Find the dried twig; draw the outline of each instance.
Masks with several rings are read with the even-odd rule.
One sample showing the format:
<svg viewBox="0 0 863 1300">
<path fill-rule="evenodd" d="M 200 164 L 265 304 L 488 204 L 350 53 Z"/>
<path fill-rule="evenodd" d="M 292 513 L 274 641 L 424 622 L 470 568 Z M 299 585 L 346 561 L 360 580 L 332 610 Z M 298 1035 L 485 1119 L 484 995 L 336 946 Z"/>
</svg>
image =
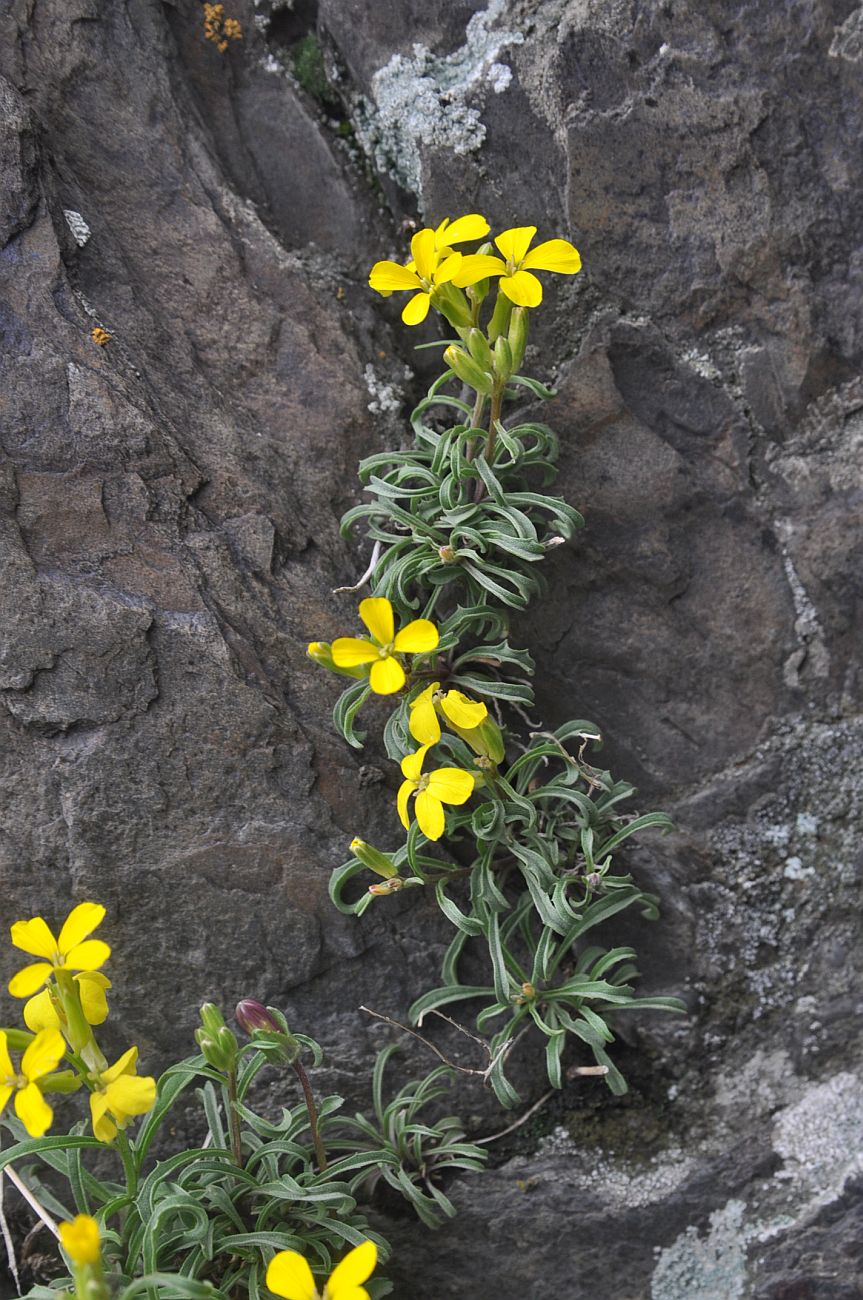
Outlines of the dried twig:
<svg viewBox="0 0 863 1300">
<path fill-rule="evenodd" d="M 550 1089 L 519 1118 L 502 1131 L 484 1138 L 474 1139 L 477 1145 L 488 1144 L 503 1138 L 519 1128 L 546 1103 L 557 1089 Z"/>
<path fill-rule="evenodd" d="M 379 559 L 381 550 L 381 543 L 378 539 L 374 545 L 371 558 L 367 569 L 355 585 L 341 586 L 333 589 L 333 594 L 354 593 L 360 590 L 366 583 L 372 575 Z"/>
<path fill-rule="evenodd" d="M 8 1265 L 14 1279 L 17 1294 L 20 1298 L 23 1293 L 21 1287 L 13 1241 L 5 1214 L 3 1172 L 0 1170 L 0 1230 L 6 1249 Z"/>
<path fill-rule="evenodd" d="M 452 1061 L 434 1044 L 407 1026 L 382 1013 L 377 1012 L 362 1005 L 360 1010 L 412 1036 L 430 1050 L 445 1064 L 450 1068 L 461 1073 L 480 1077 L 486 1082 L 497 1064 L 504 1059 L 519 1038 L 505 1041 L 494 1054 L 486 1041 L 476 1036 L 440 1012 L 435 1013 L 482 1046 L 489 1057 L 489 1065 L 483 1070 L 462 1066 Z"/>
<path fill-rule="evenodd" d="M 60 1240 L 60 1235 L 58 1225 L 14 1170 L 11 1165 L 7 1165 L 3 1171 L 30 1206 L 42 1222 L 52 1233 L 56 1239 Z"/>
</svg>

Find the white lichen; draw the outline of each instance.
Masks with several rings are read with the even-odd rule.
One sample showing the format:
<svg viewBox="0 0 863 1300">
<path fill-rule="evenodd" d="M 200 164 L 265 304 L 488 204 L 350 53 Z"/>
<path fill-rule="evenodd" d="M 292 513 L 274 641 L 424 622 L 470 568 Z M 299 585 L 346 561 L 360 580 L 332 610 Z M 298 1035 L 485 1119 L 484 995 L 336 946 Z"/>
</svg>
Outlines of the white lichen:
<svg viewBox="0 0 863 1300">
<path fill-rule="evenodd" d="M 404 401 L 404 393 L 400 385 L 393 382 L 388 382 L 377 374 L 373 366 L 369 363 L 365 366 L 363 374 L 364 380 L 371 399 L 366 408 L 373 414 L 398 413 L 401 409 Z M 412 372 L 405 366 L 404 377 L 406 382 L 410 379 Z"/>
<path fill-rule="evenodd" d="M 710 1215 L 708 1233 L 702 1238 L 694 1226 L 688 1227 L 671 1246 L 660 1252 L 651 1282 L 651 1300 L 736 1300 L 744 1295 L 746 1279 L 746 1239 L 742 1226 L 746 1207 L 742 1201 L 733 1200 Z"/>
<path fill-rule="evenodd" d="M 68 209 L 63 209 L 63 215 L 70 230 L 78 246 L 82 247 L 87 243 L 91 236 L 91 231 L 88 225 L 80 213 L 74 210 Z"/>
<path fill-rule="evenodd" d="M 858 63 L 863 61 L 863 7 L 849 15 L 841 25 L 837 26 L 828 52 L 830 56 L 844 59 L 850 62 Z"/>
<path fill-rule="evenodd" d="M 487 134 L 478 109 L 468 102 L 483 84 L 496 93 L 502 93 L 511 82 L 512 70 L 498 60 L 506 48 L 523 42 L 523 35 L 518 31 L 492 29 L 504 10 L 505 0 L 492 0 L 487 10 L 473 15 L 466 28 L 464 45 L 450 54 L 437 55 L 420 43 L 414 44 L 411 56 L 396 54 L 373 76 L 370 99 L 363 97 L 356 103 L 355 124 L 358 138 L 378 169 L 389 173 L 406 189 L 420 196 L 422 187 L 420 145 L 431 145 L 463 155 L 480 148 Z"/>
</svg>

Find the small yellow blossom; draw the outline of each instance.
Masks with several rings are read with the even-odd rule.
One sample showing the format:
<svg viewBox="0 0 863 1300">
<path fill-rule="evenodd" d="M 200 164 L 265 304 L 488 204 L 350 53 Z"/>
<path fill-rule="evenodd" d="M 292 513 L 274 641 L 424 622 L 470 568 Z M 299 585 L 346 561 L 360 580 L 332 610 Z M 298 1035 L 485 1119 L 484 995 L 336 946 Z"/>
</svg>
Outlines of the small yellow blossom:
<svg viewBox="0 0 863 1300">
<path fill-rule="evenodd" d="M 205 3 L 203 7 L 204 11 L 204 37 L 215 44 L 220 53 L 226 52 L 229 40 L 242 40 L 242 28 L 240 22 L 234 18 L 226 18 L 224 12 L 224 5 L 220 3 Z"/>
<path fill-rule="evenodd" d="M 57 939 L 41 916 L 14 923 L 10 932 L 13 945 L 25 952 L 43 959 L 23 968 L 10 980 L 8 988 L 13 997 L 29 997 L 42 987 L 52 974 L 62 970 L 97 971 L 110 956 L 110 947 L 104 942 L 87 938 L 105 917 L 105 907 L 91 902 L 84 902 L 75 907 L 67 918 Z"/>
<path fill-rule="evenodd" d="M 94 327 L 91 331 L 91 339 L 98 345 L 103 347 L 111 340 L 112 335 L 100 327 Z"/>
<path fill-rule="evenodd" d="M 398 792 L 397 805 L 400 820 L 405 828 L 409 829 L 408 803 L 411 795 L 416 795 L 415 806 L 416 819 L 423 834 L 430 840 L 439 840 L 445 828 L 444 804 L 461 805 L 467 801 L 474 789 L 475 779 L 473 775 L 461 768 L 445 767 L 423 774 L 422 765 L 430 745 L 426 744 L 414 753 L 406 756 L 401 763 L 402 774 L 405 778 Z"/>
<path fill-rule="evenodd" d="M 268 1289 L 285 1300 L 369 1300 L 369 1294 L 362 1284 L 371 1276 L 377 1261 L 377 1249 L 372 1241 L 367 1240 L 351 1250 L 332 1272 L 324 1287 L 323 1296 L 318 1290 L 306 1258 L 295 1251 L 282 1251 L 275 1255 L 267 1268 L 266 1281 Z"/>
<path fill-rule="evenodd" d="M 565 239 L 554 239 L 543 242 L 529 251 L 531 242 L 537 231 L 535 226 L 511 228 L 495 237 L 495 242 L 503 258 L 481 254 L 464 257 L 453 282 L 460 288 L 491 276 L 500 276 L 500 289 L 517 306 L 536 307 L 542 302 L 543 291 L 542 284 L 532 271 L 543 270 L 564 274 L 576 274 L 581 268 L 581 259 L 577 249 Z"/>
<path fill-rule="evenodd" d="M 152 1108 L 156 1098 L 156 1083 L 153 1077 L 138 1077 L 136 1073 L 138 1050 L 134 1045 L 112 1065 L 98 1074 L 99 1088 L 90 1094 L 90 1104 L 93 1133 L 99 1141 L 110 1142 L 116 1137 L 118 1128 L 125 1128 L 131 1118 L 145 1114 Z"/>
<path fill-rule="evenodd" d="M 373 266 L 369 280 L 370 287 L 385 296 L 395 291 L 418 290 L 406 305 L 402 313 L 402 320 L 409 325 L 419 325 L 427 315 L 437 289 L 457 278 L 461 288 L 477 282 L 462 270 L 464 259 L 461 253 L 452 251 L 452 244 L 480 238 L 489 231 L 488 221 L 478 214 L 468 214 L 451 223 L 446 219 L 435 229 L 425 228 L 417 232 L 411 240 L 412 259 L 407 266 L 391 261 L 379 261 Z M 481 272 L 475 279 L 484 278 Z"/>
<path fill-rule="evenodd" d="M 75 975 L 74 980 L 77 985 L 84 1017 L 90 1026 L 102 1024 L 108 1016 L 106 992 L 111 986 L 111 981 L 99 971 L 86 971 Z M 48 1028 L 63 1029 L 57 1001 L 51 990 L 46 988 L 32 997 L 25 1003 L 22 1014 L 25 1023 L 30 1030 L 35 1033 Z"/>
<path fill-rule="evenodd" d="M 409 728 L 412 736 L 421 744 L 429 745 L 437 743 L 442 735 L 437 710 L 441 710 L 447 720 L 460 730 L 471 730 L 480 725 L 489 712 L 485 704 L 471 700 L 460 691 L 454 689 L 439 695 L 440 683 L 434 682 L 411 702 Z"/>
<path fill-rule="evenodd" d="M 438 647 L 439 633 L 434 624 L 426 619 L 413 620 L 396 634 L 392 606 L 388 598 L 373 597 L 362 600 L 359 607 L 359 615 L 371 635 L 371 640 L 345 637 L 336 639 L 331 645 L 332 662 L 339 668 L 351 668 L 361 665 L 371 664 L 369 683 L 375 693 L 384 695 L 398 692 L 407 680 L 404 668 L 395 655 L 406 653 L 429 653 Z"/>
<path fill-rule="evenodd" d="M 53 1071 L 65 1053 L 66 1045 L 60 1033 L 55 1029 L 47 1029 L 38 1034 L 26 1049 L 21 1060 L 20 1072 L 14 1071 L 8 1050 L 6 1033 L 0 1030 L 0 1112 L 14 1091 L 15 1097 L 14 1105 L 18 1117 L 31 1137 L 42 1137 L 52 1123 L 53 1111 L 43 1097 L 39 1082 L 43 1077 Z"/>
<path fill-rule="evenodd" d="M 101 1247 L 99 1227 L 95 1219 L 88 1215 L 79 1214 L 70 1222 L 60 1222 L 59 1227 L 60 1239 L 64 1250 L 76 1266 L 99 1264 Z"/>
</svg>

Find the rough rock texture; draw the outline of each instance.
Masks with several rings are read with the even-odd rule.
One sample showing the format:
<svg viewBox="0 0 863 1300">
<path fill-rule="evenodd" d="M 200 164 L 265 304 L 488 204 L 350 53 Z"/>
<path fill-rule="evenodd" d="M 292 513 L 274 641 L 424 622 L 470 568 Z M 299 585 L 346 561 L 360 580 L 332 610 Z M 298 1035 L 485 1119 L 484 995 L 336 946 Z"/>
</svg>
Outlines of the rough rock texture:
<svg viewBox="0 0 863 1300">
<path fill-rule="evenodd" d="M 559 362 L 551 419 L 564 438 L 562 489 L 589 520 L 578 544 L 555 555 L 550 599 L 520 630 L 542 666 L 539 700 L 547 721 L 586 715 L 603 725 L 614 770 L 675 814 L 680 833 L 632 851 L 631 866 L 664 896 L 661 922 L 615 928 L 644 952 L 645 988 L 683 993 L 692 1018 L 630 1020 L 619 1055 L 634 1090 L 616 1102 L 597 1084 L 574 1083 L 495 1150 L 495 1169 L 454 1189 L 462 1216 L 438 1236 L 379 1211 L 398 1249 L 392 1272 L 403 1300 L 485 1293 L 509 1300 L 555 1295 L 574 1300 L 844 1300 L 863 1295 L 860 1048 L 861 610 L 861 83 L 863 12 L 855 0 L 654 0 L 308 1 L 228 4 L 245 34 L 224 56 L 205 40 L 195 0 L 3 0 L 0 9 L 0 407 L 2 786 L 0 868 L 4 921 L 36 911 L 60 919 L 72 900 L 93 895 L 109 906 L 118 1046 L 134 1035 L 151 1066 L 187 1048 L 197 1005 L 252 994 L 281 1004 L 331 1052 L 322 1080 L 362 1103 L 371 1051 L 387 1034 L 353 1013 L 360 1001 L 396 1015 L 434 978 L 444 930 L 416 897 L 348 923 L 329 908 L 325 883 L 354 832 L 382 841 L 394 830 L 389 773 L 336 741 L 327 722 L 334 686 L 304 658 L 305 641 L 347 629 L 354 598 L 330 594 L 366 563 L 337 537 L 358 457 L 399 436 L 402 401 L 419 395 L 428 359 L 363 283 L 370 260 L 401 248 L 404 221 L 478 209 L 576 239 L 586 272 L 551 289 L 537 337 L 537 366 Z M 453 1104 L 486 1134 L 507 1124 L 487 1096 L 460 1086 Z M 541 1096 L 541 1075 L 526 1066 L 526 1095 Z M 113 336 L 102 349 L 89 336 L 96 324 Z"/>
</svg>

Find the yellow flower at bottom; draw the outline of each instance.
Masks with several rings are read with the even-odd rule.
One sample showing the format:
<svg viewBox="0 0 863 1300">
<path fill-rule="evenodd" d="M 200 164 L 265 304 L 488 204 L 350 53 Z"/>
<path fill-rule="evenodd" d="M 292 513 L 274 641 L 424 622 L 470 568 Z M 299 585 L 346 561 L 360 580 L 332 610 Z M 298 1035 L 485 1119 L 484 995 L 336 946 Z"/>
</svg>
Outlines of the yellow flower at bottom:
<svg viewBox="0 0 863 1300">
<path fill-rule="evenodd" d="M 393 609 L 389 600 L 380 596 L 363 599 L 359 607 L 360 618 L 371 634 L 371 640 L 356 638 L 338 638 L 332 643 L 331 652 L 334 664 L 341 669 L 370 664 L 369 684 L 374 693 L 391 694 L 400 690 L 406 681 L 405 670 L 395 655 L 405 653 L 427 653 L 437 649 L 440 636 L 435 625 L 427 619 L 413 620 L 396 634 Z"/>
<path fill-rule="evenodd" d="M 373 1242 L 367 1240 L 349 1252 L 333 1271 L 325 1285 L 322 1298 L 317 1288 L 307 1260 L 296 1251 L 281 1251 L 271 1261 L 267 1269 L 266 1282 L 268 1289 L 285 1300 L 369 1300 L 369 1294 L 362 1284 L 371 1276 L 377 1261 L 377 1249 Z"/>
<path fill-rule="evenodd" d="M 43 1097 L 38 1081 L 54 1070 L 65 1053 L 66 1045 L 61 1034 L 55 1029 L 47 1029 L 37 1034 L 24 1053 L 21 1061 L 20 1072 L 14 1070 L 9 1056 L 6 1033 L 0 1030 L 0 1112 L 14 1091 L 16 1113 L 31 1137 L 42 1137 L 53 1120 L 53 1111 Z"/>
<path fill-rule="evenodd" d="M 415 795 L 415 812 L 417 821 L 421 830 L 429 840 L 439 840 L 445 828 L 444 804 L 461 805 L 467 801 L 474 789 L 475 779 L 473 775 L 461 768 L 445 767 L 423 774 L 422 767 L 426 753 L 431 746 L 427 743 L 414 753 L 406 756 L 401 763 L 401 770 L 405 779 L 398 792 L 397 801 L 398 813 L 404 827 L 409 830 L 408 803 L 411 795 Z"/>
<path fill-rule="evenodd" d="M 156 1097 L 156 1083 L 153 1077 L 138 1077 L 136 1073 L 138 1049 L 134 1045 L 111 1066 L 99 1074 L 98 1081 L 102 1086 L 90 1094 L 90 1104 L 93 1133 L 99 1141 L 110 1142 L 116 1137 L 118 1128 L 125 1128 L 131 1118 L 145 1114 L 153 1107 Z"/>
<path fill-rule="evenodd" d="M 70 1222 L 60 1222 L 59 1229 L 61 1244 L 75 1265 L 94 1265 L 99 1263 L 101 1246 L 99 1228 L 96 1220 L 87 1215 L 80 1214 Z"/>
</svg>

